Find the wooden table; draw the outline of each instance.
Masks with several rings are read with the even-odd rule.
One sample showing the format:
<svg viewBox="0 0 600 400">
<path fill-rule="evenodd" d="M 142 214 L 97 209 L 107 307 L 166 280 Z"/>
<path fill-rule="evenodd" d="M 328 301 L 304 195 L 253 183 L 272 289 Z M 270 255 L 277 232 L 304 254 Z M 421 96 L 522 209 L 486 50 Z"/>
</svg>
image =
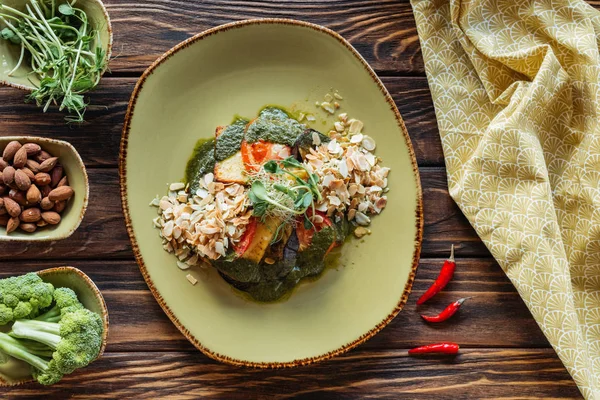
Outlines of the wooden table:
<svg viewBox="0 0 600 400">
<path fill-rule="evenodd" d="M 195 1 L 149 0 L 138 1 L 106 0 L 115 32 L 114 59 L 109 73 L 92 96 L 85 126 L 66 127 L 59 112 L 43 115 L 35 106 L 23 104 L 24 93 L 8 88 L 0 89 L 0 135 L 26 134 L 47 136 L 69 141 L 79 150 L 88 168 L 91 185 L 90 207 L 80 228 L 69 240 L 37 245 L 1 244 L 0 278 L 59 265 L 73 265 L 88 273 L 101 289 L 109 306 L 111 326 L 108 349 L 103 358 L 84 370 L 65 378 L 60 384 L 47 388 L 31 384 L 0 392 L 10 398 L 197 398 L 203 396 L 230 398 L 356 398 L 377 397 L 400 398 L 580 398 L 577 388 L 513 287 L 448 194 L 443 156 L 411 7 L 407 0 L 364 1 L 358 0 L 296 0 L 291 2 L 224 0 Z M 300 19 L 327 26 L 347 38 L 376 70 L 393 96 L 405 120 L 418 159 L 424 193 L 425 231 L 420 264 L 410 301 L 396 319 L 376 337 L 346 355 L 314 366 L 279 371 L 243 369 L 220 364 L 199 353 L 173 326 L 150 294 L 134 260 L 121 211 L 117 169 L 119 142 L 126 107 L 137 78 L 152 61 L 175 44 L 210 27 L 236 20 L 265 17 L 280 17 Z M 454 280 L 428 307 L 433 313 L 459 297 L 474 296 L 456 318 L 435 327 L 424 324 L 415 310 L 415 299 L 431 284 L 450 248 L 455 243 L 458 265 Z M 455 358 L 414 359 L 406 357 L 406 349 L 421 344 L 449 339 L 461 344 L 461 354 Z"/>
</svg>

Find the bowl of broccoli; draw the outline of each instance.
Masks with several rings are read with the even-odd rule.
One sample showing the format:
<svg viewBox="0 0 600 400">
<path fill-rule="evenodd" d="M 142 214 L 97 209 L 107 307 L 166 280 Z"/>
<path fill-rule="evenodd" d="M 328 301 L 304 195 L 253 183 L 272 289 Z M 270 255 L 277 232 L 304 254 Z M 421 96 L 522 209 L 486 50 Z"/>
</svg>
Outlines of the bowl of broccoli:
<svg viewBox="0 0 600 400">
<path fill-rule="evenodd" d="M 108 314 L 105 302 L 97 287 L 87 275 L 74 267 L 58 267 L 24 275 L 4 279 L 0 279 L 0 386 L 11 386 L 34 381 L 44 385 L 51 385 L 57 383 L 65 376 L 85 367 L 100 357 L 106 345 L 108 332 Z"/>
</svg>

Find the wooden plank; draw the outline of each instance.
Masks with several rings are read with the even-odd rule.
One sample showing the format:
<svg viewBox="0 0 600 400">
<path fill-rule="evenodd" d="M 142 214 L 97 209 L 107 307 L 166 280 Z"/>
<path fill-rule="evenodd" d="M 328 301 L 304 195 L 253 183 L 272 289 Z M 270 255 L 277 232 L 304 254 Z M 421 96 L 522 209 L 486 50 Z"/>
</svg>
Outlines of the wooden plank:
<svg viewBox="0 0 600 400">
<path fill-rule="evenodd" d="M 417 307 L 415 301 L 429 286 L 438 274 L 442 260 L 436 259 L 423 259 L 419 267 L 412 294 L 405 308 L 388 327 L 365 344 L 359 349 L 388 349 L 409 348 L 421 344 L 446 340 L 455 341 L 465 347 L 549 347 L 548 343 L 514 288 L 496 263 L 490 259 L 459 259 L 455 277 L 445 290 L 423 306 Z M 132 261 L 70 261 L 70 265 L 77 267 L 88 273 L 102 291 L 109 307 L 111 326 L 108 351 L 196 351 L 170 322 L 147 289 L 136 264 Z M 419 313 L 435 314 L 457 298 L 474 296 L 451 321 L 439 324 L 427 324 L 420 318 Z M 63 264 L 55 261 L 50 262 L 36 262 L 19 264 L 4 262 L 0 264 L 0 277 L 7 277 L 18 272 L 23 273 Z"/>
<path fill-rule="evenodd" d="M 81 225 L 69 240 L 46 243 L 0 243 L 0 260 L 19 259 L 98 259 L 133 258 L 122 214 L 119 194 L 118 171 L 113 168 L 93 168 L 88 170 L 90 179 L 90 204 Z M 451 244 L 455 244 L 459 255 L 466 256 L 489 256 L 489 253 L 472 228 L 448 194 L 444 168 L 425 167 L 420 169 L 424 195 L 425 223 L 424 240 L 422 250 L 422 256 L 447 257 Z"/>
<path fill-rule="evenodd" d="M 412 10 L 408 1 L 387 0 L 375 2 L 355 0 L 342 0 L 333 2 L 325 0 L 282 2 L 275 0 L 244 2 L 229 0 L 190 1 L 160 0 L 145 1 L 141 3 L 122 0 L 106 0 L 106 5 L 112 21 L 115 34 L 115 57 L 110 66 L 114 74 L 131 73 L 140 73 L 158 57 L 178 43 L 198 33 L 221 24 L 253 18 L 292 18 L 326 26 L 344 36 L 367 60 L 377 71 L 385 73 L 400 73 L 423 74 L 424 69 Z"/>
<path fill-rule="evenodd" d="M 200 397 L 236 399 L 259 398 L 277 399 L 300 398 L 318 399 L 390 398 L 398 399 L 533 398 L 556 399 L 563 398 L 582 398 L 576 386 L 551 349 L 483 349 L 479 350 L 464 350 L 455 358 L 442 357 L 410 358 L 403 350 L 354 351 L 344 356 L 312 366 L 274 371 L 233 367 L 217 363 L 198 353 L 109 353 L 86 369 L 66 377 L 57 385 L 45 388 L 32 384 L 3 390 L 9 398 L 35 397 L 49 399 L 70 398 L 74 392 L 79 399 L 120 398 L 151 399 L 162 398 L 195 399 Z"/>
<path fill-rule="evenodd" d="M 0 88 L 0 136 L 32 134 L 51 137 L 71 142 L 78 150 L 88 167 L 99 166 L 116 166 L 118 162 L 119 144 L 126 108 L 137 78 L 109 78 L 103 80 L 99 87 L 91 96 L 91 104 L 86 115 L 86 123 L 81 126 L 68 126 L 63 122 L 64 115 L 55 110 L 51 110 L 44 115 L 34 104 L 25 104 L 23 100 L 25 95 L 22 91 L 10 88 Z M 383 78 L 384 83 L 396 101 L 403 116 L 412 139 L 419 165 L 424 166 L 443 166 L 443 156 L 432 102 L 426 78 Z"/>
</svg>

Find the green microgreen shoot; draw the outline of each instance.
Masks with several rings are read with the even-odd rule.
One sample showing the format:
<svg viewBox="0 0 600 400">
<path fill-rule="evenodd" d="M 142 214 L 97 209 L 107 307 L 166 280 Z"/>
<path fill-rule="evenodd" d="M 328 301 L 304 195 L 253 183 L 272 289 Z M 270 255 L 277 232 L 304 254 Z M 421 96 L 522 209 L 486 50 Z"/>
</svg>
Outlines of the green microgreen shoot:
<svg viewBox="0 0 600 400">
<path fill-rule="evenodd" d="M 315 201 L 321 201 L 322 197 L 318 185 L 319 179 L 317 175 L 312 173 L 301 163 L 292 157 L 279 161 L 270 160 L 262 166 L 261 172 L 253 177 L 253 182 L 249 194 L 250 199 L 253 205 L 254 215 L 260 217 L 279 215 L 282 219 L 287 220 L 299 215 L 304 215 L 305 224 L 313 225 L 306 213 L 311 209 L 314 216 L 315 211 Z M 298 170 L 304 170 L 309 177 L 305 180 L 299 176 Z M 286 175 L 293 178 L 293 179 L 286 178 Z"/>
<path fill-rule="evenodd" d="M 27 99 L 33 101 L 46 112 L 52 104 L 56 104 L 60 111 L 67 110 L 69 114 L 65 119 L 69 122 L 83 122 L 87 104 L 82 95 L 97 86 L 107 65 L 106 52 L 102 47 L 99 34 L 91 25 L 85 12 L 81 9 L 74 6 L 77 1 L 70 1 L 57 4 L 56 0 L 30 0 L 22 12 L 3 3 L 0 1 L 0 21 L 6 26 L 0 33 L 0 39 L 21 47 L 21 57 L 9 75 L 14 75 L 23 66 L 28 63 L 31 70 L 27 79 L 36 87 Z"/>
</svg>

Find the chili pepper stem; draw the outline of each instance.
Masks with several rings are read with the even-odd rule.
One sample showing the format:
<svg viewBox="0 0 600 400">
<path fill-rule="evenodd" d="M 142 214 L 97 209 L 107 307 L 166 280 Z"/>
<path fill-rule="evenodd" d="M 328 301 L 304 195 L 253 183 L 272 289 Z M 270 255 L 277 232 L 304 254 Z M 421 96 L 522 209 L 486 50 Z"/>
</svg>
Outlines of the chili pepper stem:
<svg viewBox="0 0 600 400">
<path fill-rule="evenodd" d="M 448 259 L 449 261 L 454 262 L 455 262 L 454 253 L 454 246 L 452 243 L 451 247 L 451 251 L 450 256 Z"/>
</svg>

